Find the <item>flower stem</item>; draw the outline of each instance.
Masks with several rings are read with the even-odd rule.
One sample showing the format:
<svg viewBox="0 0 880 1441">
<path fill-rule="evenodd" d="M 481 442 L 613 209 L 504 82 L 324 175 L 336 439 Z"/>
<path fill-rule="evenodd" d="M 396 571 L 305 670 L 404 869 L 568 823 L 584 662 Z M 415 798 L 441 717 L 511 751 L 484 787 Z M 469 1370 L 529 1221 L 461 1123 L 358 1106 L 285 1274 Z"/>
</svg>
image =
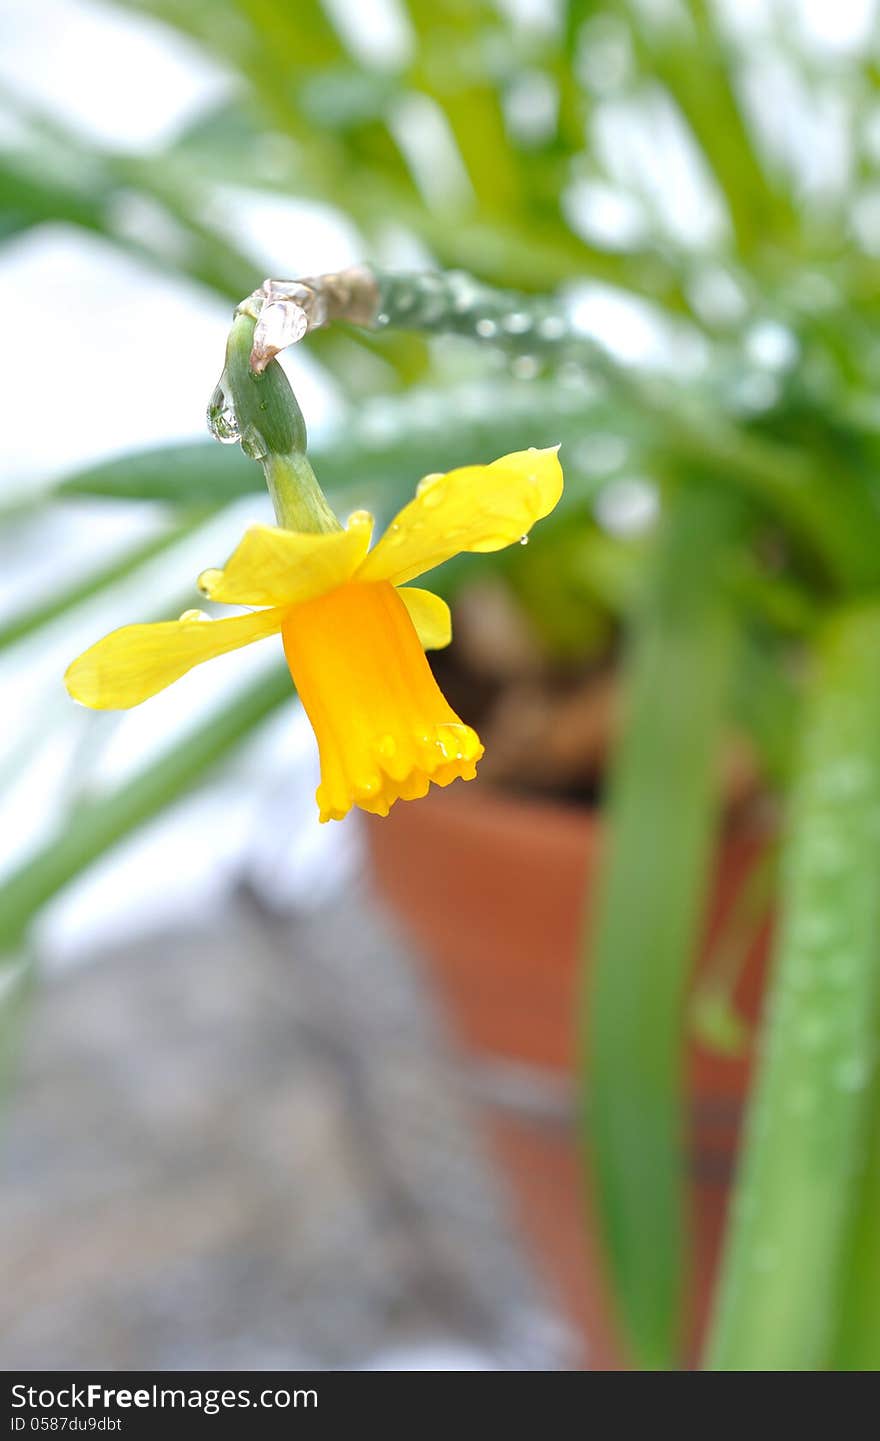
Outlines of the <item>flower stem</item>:
<svg viewBox="0 0 880 1441">
<path fill-rule="evenodd" d="M 306 454 L 307 435 L 304 420 L 286 376 L 277 361 L 271 361 L 261 374 L 255 374 L 249 365 L 255 322 L 251 315 L 239 312 L 234 319 L 227 344 L 226 363 L 219 387 L 232 404 L 244 454 L 261 463 L 279 526 L 302 532 L 327 532 L 340 529 L 340 523 L 325 498 Z"/>
</svg>

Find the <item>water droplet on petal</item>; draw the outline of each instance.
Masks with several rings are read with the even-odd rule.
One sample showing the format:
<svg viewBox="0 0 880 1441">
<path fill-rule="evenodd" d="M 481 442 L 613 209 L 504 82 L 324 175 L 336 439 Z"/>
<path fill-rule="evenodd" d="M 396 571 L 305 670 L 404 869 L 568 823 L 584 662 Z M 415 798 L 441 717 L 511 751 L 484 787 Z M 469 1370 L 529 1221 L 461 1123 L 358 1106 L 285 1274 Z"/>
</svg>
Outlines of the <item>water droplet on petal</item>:
<svg viewBox="0 0 880 1441">
<path fill-rule="evenodd" d="M 210 622 L 211 618 L 208 614 L 199 609 L 189 609 L 180 614 L 179 620 L 182 622 Z"/>
<path fill-rule="evenodd" d="M 346 528 L 349 529 L 367 526 L 372 526 L 373 520 L 371 513 L 363 509 L 359 509 L 354 511 L 349 515 Z"/>
<path fill-rule="evenodd" d="M 419 483 L 416 493 L 421 499 L 424 506 L 429 509 L 434 508 L 441 504 L 446 494 L 445 477 L 442 473 L 434 473 L 423 478 Z M 418 527 L 418 521 L 414 521 L 413 526 Z"/>
<path fill-rule="evenodd" d="M 198 589 L 205 595 L 210 597 L 217 583 L 222 577 L 222 571 L 215 568 L 210 568 L 202 572 L 199 576 L 197 582 Z"/>
<path fill-rule="evenodd" d="M 529 542 L 529 537 L 527 534 L 523 534 L 520 538 L 519 543 L 522 546 L 526 546 Z"/>
</svg>

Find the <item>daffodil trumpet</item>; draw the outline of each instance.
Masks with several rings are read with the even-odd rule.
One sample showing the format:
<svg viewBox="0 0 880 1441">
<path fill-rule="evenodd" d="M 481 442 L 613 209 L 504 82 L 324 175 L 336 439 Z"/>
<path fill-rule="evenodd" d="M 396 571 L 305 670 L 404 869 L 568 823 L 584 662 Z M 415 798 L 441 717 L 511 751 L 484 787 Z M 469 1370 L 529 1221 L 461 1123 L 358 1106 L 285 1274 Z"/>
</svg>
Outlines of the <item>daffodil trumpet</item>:
<svg viewBox="0 0 880 1441">
<path fill-rule="evenodd" d="M 451 709 L 437 685 L 424 652 L 451 642 L 451 615 L 442 598 L 408 583 L 461 551 L 493 552 L 520 540 L 559 500 L 564 482 L 556 448 L 512 453 L 491 463 L 429 476 L 372 549 L 373 516 L 357 510 L 339 530 L 312 533 L 256 524 L 248 530 L 224 568 L 203 572 L 198 586 L 211 601 L 254 609 L 215 621 L 199 611 L 187 611 L 176 621 L 126 626 L 111 633 L 75 659 L 64 676 L 72 698 L 94 709 L 124 709 L 140 704 L 203 661 L 279 633 L 293 680 L 317 737 L 322 777 L 316 795 L 321 821 L 343 818 L 353 806 L 384 816 L 396 800 L 425 796 L 432 782 L 443 787 L 457 778 L 472 779 L 484 750 L 477 733 Z"/>
</svg>

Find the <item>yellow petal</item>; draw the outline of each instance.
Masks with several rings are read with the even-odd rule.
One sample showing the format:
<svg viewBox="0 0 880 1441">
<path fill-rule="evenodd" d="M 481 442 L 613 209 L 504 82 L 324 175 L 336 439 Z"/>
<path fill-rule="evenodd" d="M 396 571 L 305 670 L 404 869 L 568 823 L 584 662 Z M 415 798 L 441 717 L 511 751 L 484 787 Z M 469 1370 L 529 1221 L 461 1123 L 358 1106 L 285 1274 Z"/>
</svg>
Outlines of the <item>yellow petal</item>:
<svg viewBox="0 0 880 1441">
<path fill-rule="evenodd" d="M 366 511 L 357 511 L 350 518 L 346 530 L 317 534 L 296 532 L 258 524 L 249 529 L 224 568 L 205 571 L 199 578 L 199 588 L 211 599 L 222 603 L 270 606 L 302 602 L 344 583 L 350 578 L 366 554 L 371 539 L 373 519 Z"/>
<path fill-rule="evenodd" d="M 402 510 L 357 571 L 356 579 L 368 581 L 387 579 L 398 586 L 463 551 L 492 552 L 520 540 L 536 521 L 552 511 L 562 494 L 563 478 L 556 448 L 513 453 L 485 466 L 470 466 L 425 479 L 414 500 Z"/>
<path fill-rule="evenodd" d="M 473 779 L 484 749 L 477 735 L 451 708 L 438 688 L 403 602 L 404 594 L 385 582 L 366 584 L 353 582 L 286 611 L 282 633 L 285 652 L 299 696 L 314 728 L 320 753 L 321 782 L 316 795 L 321 820 L 341 819 L 354 805 L 383 816 L 397 800 L 425 796 L 431 784 L 445 786 L 457 779 Z"/>
<path fill-rule="evenodd" d="M 449 645 L 452 638 L 452 621 L 449 607 L 445 601 L 431 591 L 412 587 L 402 587 L 397 591 L 406 607 L 423 649 L 440 649 Z"/>
<path fill-rule="evenodd" d="M 280 607 L 212 622 L 198 612 L 188 612 L 178 621 L 131 625 L 112 632 L 87 650 L 72 663 L 65 675 L 65 685 L 74 699 L 94 709 L 126 709 L 136 705 L 169 685 L 197 664 L 280 631 L 286 608 Z"/>
</svg>

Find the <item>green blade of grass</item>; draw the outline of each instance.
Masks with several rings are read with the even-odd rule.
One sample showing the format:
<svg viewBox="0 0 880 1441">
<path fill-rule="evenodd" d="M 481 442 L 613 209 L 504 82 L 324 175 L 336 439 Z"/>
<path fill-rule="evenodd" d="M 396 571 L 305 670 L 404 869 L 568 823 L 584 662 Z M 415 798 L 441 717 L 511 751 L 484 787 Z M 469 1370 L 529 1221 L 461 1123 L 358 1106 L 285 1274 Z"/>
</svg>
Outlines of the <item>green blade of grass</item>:
<svg viewBox="0 0 880 1441">
<path fill-rule="evenodd" d="M 609 851 L 595 934 L 587 939 L 592 956 L 592 983 L 585 989 L 584 1125 L 613 1290 L 635 1363 L 642 1369 L 665 1369 L 677 1363 L 682 1321 L 682 1293 L 686 1267 L 682 1171 L 685 990 L 695 950 L 719 804 L 719 750 L 736 633 L 726 591 L 719 579 L 732 538 L 739 533 L 740 511 L 724 496 L 694 483 L 677 494 L 660 536 L 637 620 L 628 678 L 628 710 L 612 781 Z"/>
<path fill-rule="evenodd" d="M 191 534 L 209 518 L 211 512 L 204 509 L 201 513 L 162 532 L 128 548 L 105 565 L 49 596 L 45 600 L 14 616 L 0 627 L 0 650 L 15 644 L 42 627 L 61 617 L 69 610 L 98 594 Z"/>
<path fill-rule="evenodd" d="M 839 1306 L 846 1242 L 855 1207 L 858 1174 L 864 1152 L 870 1075 L 875 1054 L 880 975 L 880 891 L 875 870 L 880 836 L 880 606 L 874 604 L 838 614 L 824 631 L 805 719 L 800 766 L 796 775 L 782 875 L 780 937 L 763 1032 L 762 1056 L 747 1131 L 705 1365 L 712 1370 L 825 1370 Z"/>
<path fill-rule="evenodd" d="M 109 795 L 81 808 L 57 837 L 29 859 L 0 885 L 0 955 L 13 953 L 19 948 L 36 913 L 59 891 L 115 845 L 181 797 L 240 742 L 285 699 L 292 699 L 292 685 L 286 669 L 280 668 L 247 689 L 181 741 L 169 748 L 159 759 Z"/>
</svg>

